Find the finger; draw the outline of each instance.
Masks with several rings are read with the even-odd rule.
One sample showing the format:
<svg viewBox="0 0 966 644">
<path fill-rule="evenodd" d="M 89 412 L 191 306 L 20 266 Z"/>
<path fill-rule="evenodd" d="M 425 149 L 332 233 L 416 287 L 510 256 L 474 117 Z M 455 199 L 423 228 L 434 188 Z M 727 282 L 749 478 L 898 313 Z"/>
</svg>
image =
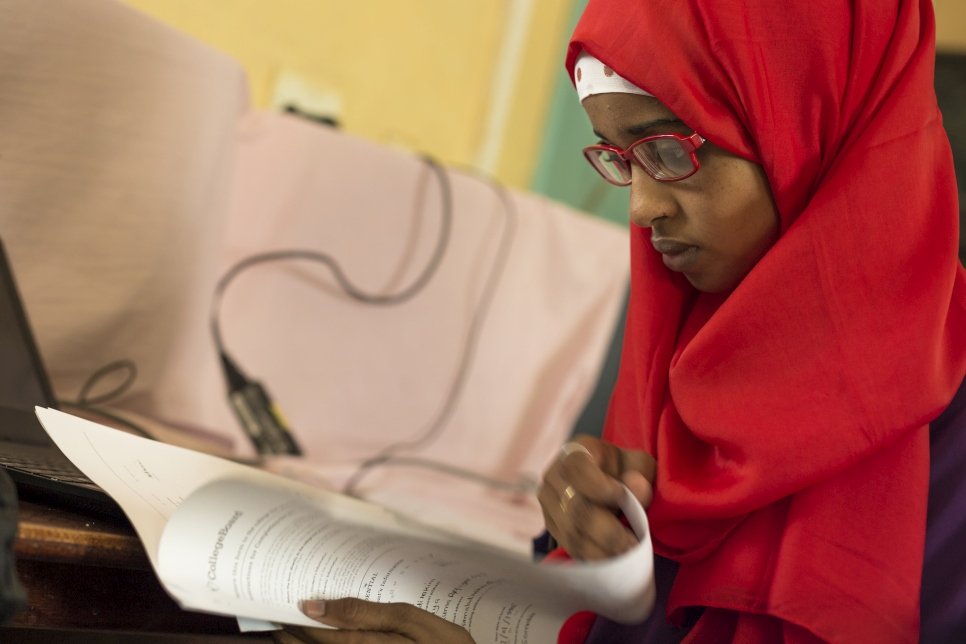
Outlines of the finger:
<svg viewBox="0 0 966 644">
<path fill-rule="evenodd" d="M 602 520 L 606 523 L 608 516 L 612 521 L 615 528 L 620 526 L 614 517 L 614 509 L 607 507 L 598 507 L 591 501 L 585 499 L 570 482 L 573 479 L 566 479 L 562 467 L 559 466 L 548 471 L 537 495 L 544 517 L 546 527 L 560 545 L 571 555 L 580 558 L 584 556 L 585 550 L 580 542 L 586 538 L 581 526 L 582 522 L 590 522 L 596 525 Z M 590 461 L 585 457 L 575 456 L 571 458 L 580 458 Z M 602 517 L 595 520 L 597 513 Z"/>
<path fill-rule="evenodd" d="M 617 479 L 620 475 L 618 449 L 594 437 L 586 436 L 579 436 L 562 446 L 557 458 L 548 468 L 544 475 L 543 482 L 552 486 L 559 495 L 569 486 L 594 501 L 615 508 L 622 497 L 622 487 Z"/>
<path fill-rule="evenodd" d="M 576 440 L 570 441 L 561 446 L 560 451 L 560 455 L 558 458 L 562 459 L 572 454 L 576 453 L 585 455 L 585 456 L 593 458 L 593 456 L 589 449 L 580 442 Z"/>
<path fill-rule="evenodd" d="M 650 502 L 652 491 L 647 475 L 654 476 L 654 459 L 644 452 L 624 450 L 593 437 L 580 436 L 562 446 L 558 459 L 548 468 L 537 494 L 548 531 L 567 552 L 578 559 L 598 559 L 626 552 L 637 544 L 636 536 L 616 517 L 625 494 L 624 485 L 628 484 L 631 491 L 644 506 Z"/>
<path fill-rule="evenodd" d="M 472 643 L 468 633 L 460 627 L 439 617 L 410 604 L 370 602 L 353 598 L 344 598 L 335 600 L 302 602 L 301 607 L 306 615 L 325 624 L 350 631 L 399 635 L 401 638 L 371 639 L 372 642 L 406 641 L 447 643 L 451 642 Z M 356 640 L 333 639 L 324 641 L 340 642 Z M 370 642 L 368 638 L 359 641 Z"/>
<path fill-rule="evenodd" d="M 572 527 L 580 524 L 566 524 L 566 529 L 555 526 L 551 533 L 557 541 L 558 545 L 574 558 L 580 560 L 594 560 L 612 557 L 628 551 L 637 545 L 637 541 L 632 532 L 618 521 L 611 515 L 606 516 L 607 523 L 591 530 L 584 530 L 578 527 Z"/>
<path fill-rule="evenodd" d="M 334 600 L 308 600 L 301 603 L 300 607 L 307 616 L 328 625 L 343 629 L 377 631 L 403 632 L 411 618 L 406 608 L 415 608 L 406 604 L 370 602 L 354 598 L 343 598 Z"/>
<path fill-rule="evenodd" d="M 619 480 L 630 488 L 632 492 L 645 507 L 650 503 L 653 493 L 653 483 L 656 477 L 656 460 L 645 451 L 620 448 L 612 444 L 587 437 L 578 437 L 575 441 L 565 444 L 562 453 L 567 455 L 578 454 L 572 458 L 560 458 L 560 476 L 571 481 L 573 476 L 594 477 L 577 479 L 575 485 L 585 496 L 599 502 L 612 506 L 620 502 L 624 492 L 617 486 L 606 484 L 601 485 L 597 476 L 589 473 L 587 460 L 593 461 L 604 474 Z M 598 485 L 599 496 L 584 487 Z M 585 460 L 581 462 L 581 454 Z"/>
<path fill-rule="evenodd" d="M 598 559 L 615 556 L 631 549 L 637 544 L 637 539 L 629 529 L 620 520 L 617 515 L 608 508 L 597 506 L 583 498 L 576 497 L 567 508 L 566 513 L 568 521 L 565 533 L 569 552 L 580 559 Z"/>
<path fill-rule="evenodd" d="M 642 474 L 647 481 L 653 484 L 656 476 L 656 461 L 653 456 L 646 452 L 641 450 L 621 449 L 620 454 L 622 462 L 620 468 L 622 474 L 628 472 L 638 472 Z"/>
<path fill-rule="evenodd" d="M 573 440 L 563 444 L 558 452 L 555 460 L 551 462 L 544 474 L 545 478 L 552 471 L 559 468 L 563 462 L 572 456 L 576 457 L 589 458 L 594 461 L 598 460 L 595 454 L 596 449 L 592 450 L 593 444 L 600 441 L 598 438 L 582 435 L 577 437 Z"/>
<path fill-rule="evenodd" d="M 573 487 L 582 497 L 596 504 L 616 508 L 623 497 L 623 486 L 619 480 L 619 472 L 610 473 L 604 470 L 601 464 L 609 459 L 604 454 L 608 449 L 602 448 L 598 450 L 599 456 L 594 454 L 590 457 L 576 452 L 560 461 L 560 466 L 550 478 L 550 482 L 560 489 L 561 494 L 569 486 Z"/>
<path fill-rule="evenodd" d="M 627 471 L 622 476 L 622 481 L 645 509 L 649 506 L 653 498 L 653 487 L 650 481 L 641 472 L 633 471 Z"/>
<path fill-rule="evenodd" d="M 538 495 L 547 528 L 561 546 L 572 556 L 579 559 L 598 559 L 622 553 L 636 545 L 636 538 L 620 521 L 612 509 L 597 505 L 579 495 L 572 486 L 567 486 L 563 489 L 570 494 L 561 495 L 555 486 L 549 482 L 540 488 Z"/>
<path fill-rule="evenodd" d="M 624 472 L 630 470 L 639 471 L 651 482 L 655 481 L 656 467 L 656 460 L 646 451 L 618 447 L 614 444 L 589 435 L 578 435 L 572 440 L 562 445 L 556 462 L 564 461 L 571 455 L 579 454 L 593 459 L 605 473 L 617 478 Z"/>
</svg>

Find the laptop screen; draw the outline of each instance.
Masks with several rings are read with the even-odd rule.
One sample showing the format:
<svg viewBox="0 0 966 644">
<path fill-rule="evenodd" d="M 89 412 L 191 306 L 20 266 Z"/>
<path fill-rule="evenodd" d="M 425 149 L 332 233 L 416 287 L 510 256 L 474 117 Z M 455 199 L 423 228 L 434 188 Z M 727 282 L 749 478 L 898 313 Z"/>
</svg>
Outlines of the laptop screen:
<svg viewBox="0 0 966 644">
<path fill-rule="evenodd" d="M 55 402 L 14 281 L 12 271 L 1 241 L 0 244 L 0 408 L 7 410 L 21 410 L 32 415 L 35 405 L 53 406 Z M 10 433 L 22 433 L 17 427 L 21 423 L 4 424 L 0 429 L 0 437 L 10 439 Z M 28 442 L 43 442 L 44 436 L 36 436 L 36 430 L 21 428 L 32 436 L 17 436 L 20 440 L 27 438 Z"/>
</svg>

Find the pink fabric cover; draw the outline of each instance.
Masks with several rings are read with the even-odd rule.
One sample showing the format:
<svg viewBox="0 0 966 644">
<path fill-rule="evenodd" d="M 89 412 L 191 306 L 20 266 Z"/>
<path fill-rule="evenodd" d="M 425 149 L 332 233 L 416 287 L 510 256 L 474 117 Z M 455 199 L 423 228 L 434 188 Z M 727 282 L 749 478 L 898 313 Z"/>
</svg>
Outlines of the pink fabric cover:
<svg viewBox="0 0 966 644">
<path fill-rule="evenodd" d="M 123 401 L 124 408 L 139 410 L 168 426 L 198 429 L 217 419 L 225 402 L 210 395 L 222 382 L 206 336 L 207 306 L 221 264 L 227 200 L 237 145 L 237 120 L 248 108 L 245 74 L 235 61 L 119 3 L 96 0 L 0 0 L 0 207 L 0 232 L 11 257 L 33 326 L 59 396 L 73 400 L 87 378 L 104 363 L 130 358 L 139 368 L 138 382 Z M 227 449 L 234 437 L 218 431 L 198 444 Z"/>
<path fill-rule="evenodd" d="M 145 424 L 166 440 L 211 451 L 247 456 L 252 450 L 231 414 L 209 332 L 208 317 L 214 283 L 232 263 L 250 254 L 287 248 L 309 248 L 333 255 L 353 282 L 366 291 L 396 292 L 425 267 L 439 232 L 441 214 L 438 181 L 419 158 L 292 117 L 249 110 L 244 73 L 235 61 L 124 6 L 100 0 L 0 0 L 0 231 L 13 261 L 35 329 L 59 396 L 72 399 L 91 372 L 114 359 L 129 358 L 139 366 L 138 382 L 113 408 Z M 337 487 L 359 461 L 391 443 L 420 436 L 442 407 L 508 221 L 513 221 L 510 250 L 453 414 L 434 443 L 414 454 L 505 479 L 536 478 L 570 431 L 596 380 L 625 289 L 627 240 L 624 229 L 531 194 L 511 190 L 512 220 L 491 185 L 469 174 L 448 169 L 454 204 L 452 235 L 439 271 L 420 296 L 400 307 L 363 306 L 340 295 L 326 267 L 301 261 L 263 265 L 243 273 L 228 290 L 221 311 L 226 344 L 243 368 L 271 390 L 308 454 L 305 461 L 280 460 L 273 469 Z M 520 545 L 542 526 L 532 497 L 511 497 L 429 471 L 394 466 L 372 472 L 361 485 L 374 497 L 439 520 Z"/>
</svg>

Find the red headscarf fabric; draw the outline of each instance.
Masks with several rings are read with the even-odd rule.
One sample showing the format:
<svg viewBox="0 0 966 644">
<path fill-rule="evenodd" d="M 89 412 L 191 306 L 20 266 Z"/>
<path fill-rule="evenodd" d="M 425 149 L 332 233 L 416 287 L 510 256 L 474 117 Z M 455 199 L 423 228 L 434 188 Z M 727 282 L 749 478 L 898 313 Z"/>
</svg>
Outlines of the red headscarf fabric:
<svg viewBox="0 0 966 644">
<path fill-rule="evenodd" d="M 605 428 L 605 437 L 621 446 L 647 449 L 658 461 L 656 495 L 648 513 L 657 551 L 682 563 L 668 603 L 673 620 L 688 606 L 709 606 L 692 632 L 692 640 L 775 641 L 816 637 L 838 642 L 900 642 L 917 640 L 929 465 L 928 425 L 951 399 L 966 372 L 966 274 L 957 258 L 958 212 L 952 157 L 933 92 L 934 20 L 930 0 L 591 0 L 569 44 L 567 64 L 572 75 L 577 54 L 584 49 L 657 98 L 709 141 L 765 168 L 781 220 L 781 237 L 731 294 L 724 296 L 699 295 L 678 275 L 669 273 L 647 240 L 650 232 L 631 226 L 631 298 L 620 373 Z"/>
</svg>

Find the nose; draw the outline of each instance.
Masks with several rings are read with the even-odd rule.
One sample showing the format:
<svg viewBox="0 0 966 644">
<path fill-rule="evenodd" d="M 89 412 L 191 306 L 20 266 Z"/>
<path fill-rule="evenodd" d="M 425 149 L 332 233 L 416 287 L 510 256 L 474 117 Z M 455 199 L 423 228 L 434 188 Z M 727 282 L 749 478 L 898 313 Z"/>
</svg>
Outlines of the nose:
<svg viewBox="0 0 966 644">
<path fill-rule="evenodd" d="M 670 184 L 658 181 L 652 178 L 642 169 L 634 164 L 632 168 L 632 179 L 630 187 L 630 201 L 629 214 L 631 223 L 640 227 L 651 227 L 658 219 L 676 216 L 679 207 Z"/>
</svg>

